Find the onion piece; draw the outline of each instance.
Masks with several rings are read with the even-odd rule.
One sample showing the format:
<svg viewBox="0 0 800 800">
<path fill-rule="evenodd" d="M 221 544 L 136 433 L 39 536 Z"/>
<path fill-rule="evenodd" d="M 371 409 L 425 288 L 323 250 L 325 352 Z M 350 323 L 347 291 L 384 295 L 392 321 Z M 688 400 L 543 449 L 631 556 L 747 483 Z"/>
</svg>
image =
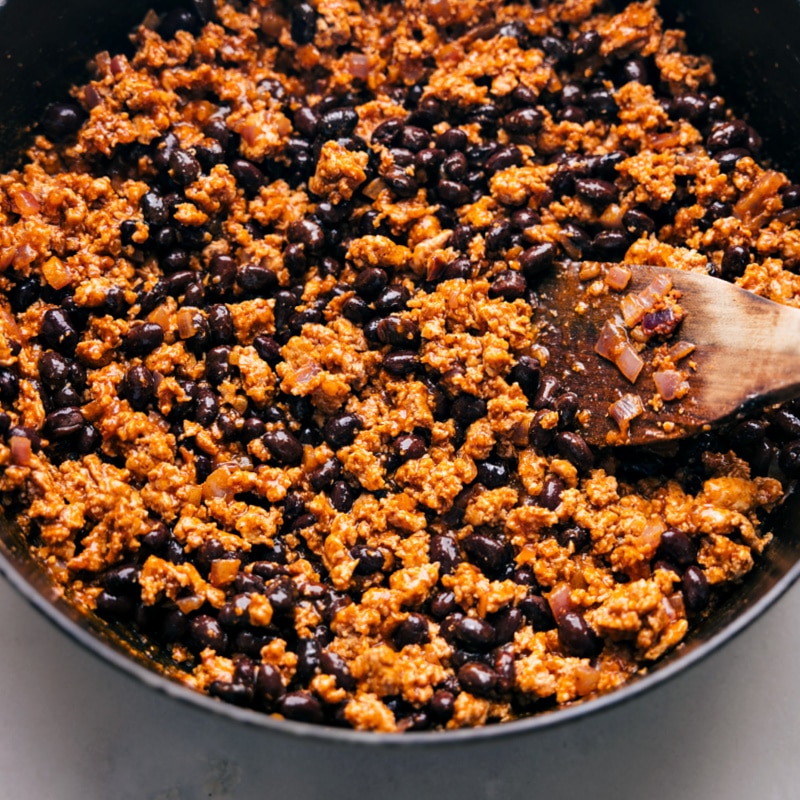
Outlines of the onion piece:
<svg viewBox="0 0 800 800">
<path fill-rule="evenodd" d="M 183 307 L 176 313 L 176 321 L 179 335 L 181 339 L 188 339 L 195 335 L 199 329 L 197 317 L 199 316 L 199 312 L 195 309 L 187 307 Z"/>
<path fill-rule="evenodd" d="M 60 290 L 71 283 L 71 275 L 68 266 L 56 256 L 53 256 L 42 265 L 42 272 L 45 279 L 50 286 L 56 290 Z"/>
<path fill-rule="evenodd" d="M 615 265 L 606 272 L 605 281 L 606 285 L 611 289 L 617 291 L 622 291 L 627 287 L 632 277 L 632 273 L 630 269 L 622 265 Z"/>
<path fill-rule="evenodd" d="M 626 325 L 631 328 L 639 324 L 643 317 L 652 307 L 652 305 L 647 305 L 638 294 L 632 293 L 623 297 L 620 302 L 620 308 Z"/>
<path fill-rule="evenodd" d="M 9 445 L 11 455 L 11 459 L 14 465 L 19 466 L 28 466 L 31 461 L 32 453 L 31 440 L 23 436 L 10 436 Z"/>
<path fill-rule="evenodd" d="M 623 436 L 627 435 L 631 421 L 642 414 L 644 410 L 643 405 L 639 396 L 632 394 L 625 394 L 618 400 L 609 406 L 608 413 L 616 422 Z"/>
<path fill-rule="evenodd" d="M 571 587 L 565 583 L 560 583 L 547 597 L 553 616 L 557 623 L 567 613 L 574 610 L 575 606 L 571 598 Z"/>
<path fill-rule="evenodd" d="M 594 348 L 595 352 L 601 356 L 611 361 L 615 361 L 617 357 L 624 347 L 628 342 L 627 335 L 623 327 L 612 320 L 606 320 Z"/>
<path fill-rule="evenodd" d="M 369 65 L 369 59 L 364 53 L 352 53 L 349 57 L 349 64 L 348 68 L 351 76 L 357 79 L 366 80 L 369 76 L 370 72 Z"/>
<path fill-rule="evenodd" d="M 632 384 L 636 382 L 640 373 L 644 366 L 644 362 L 631 344 L 626 342 L 622 349 L 615 359 L 614 362 L 620 371 Z"/>
<path fill-rule="evenodd" d="M 692 353 L 697 348 L 694 344 L 688 341 L 680 340 L 671 347 L 668 353 L 669 357 L 674 361 L 679 361 Z"/>
<path fill-rule="evenodd" d="M 666 401 L 671 401 L 685 396 L 689 390 L 689 384 L 685 379 L 683 373 L 676 370 L 663 370 L 652 373 L 658 394 Z"/>
</svg>

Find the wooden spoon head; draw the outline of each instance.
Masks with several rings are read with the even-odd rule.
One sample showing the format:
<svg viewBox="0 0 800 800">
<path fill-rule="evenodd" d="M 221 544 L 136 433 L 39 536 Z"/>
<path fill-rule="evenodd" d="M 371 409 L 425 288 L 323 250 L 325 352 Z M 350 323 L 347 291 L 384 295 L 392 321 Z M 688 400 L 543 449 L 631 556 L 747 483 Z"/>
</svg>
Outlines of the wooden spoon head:
<svg viewBox="0 0 800 800">
<path fill-rule="evenodd" d="M 770 390 L 773 379 L 768 357 L 763 354 L 763 339 L 772 336 L 779 315 L 799 313 L 773 303 L 722 280 L 707 275 L 661 267 L 625 265 L 633 274 L 626 289 L 616 292 L 605 285 L 603 275 L 612 265 L 598 265 L 602 271 L 598 277 L 588 277 L 595 265 L 563 263 L 544 276 L 537 290 L 539 305 L 533 317 L 539 329 L 539 344 L 546 348 L 546 373 L 553 374 L 562 382 L 562 388 L 577 393 L 583 411 L 580 431 L 588 443 L 599 445 L 626 445 L 653 444 L 694 434 L 723 419 L 754 399 L 784 399 Z M 657 276 L 667 275 L 680 295 L 679 303 L 686 315 L 667 345 L 679 339 L 696 345 L 694 351 L 680 361 L 680 369 L 686 374 L 689 391 L 683 398 L 664 402 L 657 393 L 653 375 L 658 368 L 653 363 L 655 347 L 665 342 L 652 339 L 641 352 L 645 364 L 635 383 L 631 383 L 615 364 L 594 352 L 606 320 L 621 319 L 620 303 L 625 294 L 642 292 Z M 643 411 L 633 420 L 625 433 L 609 414 L 609 407 L 625 395 L 639 396 Z"/>
</svg>

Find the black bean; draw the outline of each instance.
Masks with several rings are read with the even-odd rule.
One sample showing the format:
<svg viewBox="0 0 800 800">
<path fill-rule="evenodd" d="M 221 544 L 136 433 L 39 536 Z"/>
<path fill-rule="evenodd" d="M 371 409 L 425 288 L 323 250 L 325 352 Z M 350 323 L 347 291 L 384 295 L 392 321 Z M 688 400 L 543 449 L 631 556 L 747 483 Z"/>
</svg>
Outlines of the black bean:
<svg viewBox="0 0 800 800">
<path fill-rule="evenodd" d="M 439 198 L 445 203 L 453 207 L 457 207 L 462 206 L 470 202 L 472 194 L 468 186 L 459 182 L 445 179 L 441 179 L 437 185 L 437 190 Z"/>
<path fill-rule="evenodd" d="M 371 575 L 384 569 L 385 559 L 383 553 L 379 550 L 363 545 L 357 545 L 350 549 L 351 558 L 359 560 L 353 573 L 357 575 Z"/>
<path fill-rule="evenodd" d="M 485 416 L 487 412 L 486 402 L 479 398 L 466 394 L 460 394 L 453 402 L 451 408 L 451 413 L 454 419 L 465 427 L 466 427 Z"/>
<path fill-rule="evenodd" d="M 695 565 L 691 565 L 685 570 L 681 583 L 685 607 L 690 614 L 697 614 L 705 610 L 709 604 L 710 600 L 710 589 L 707 577 L 701 568 Z"/>
<path fill-rule="evenodd" d="M 429 549 L 429 558 L 431 562 L 438 562 L 440 574 L 450 574 L 462 562 L 463 558 L 460 552 L 457 541 L 451 534 L 435 534 L 430 538 Z"/>
<path fill-rule="evenodd" d="M 522 624 L 524 615 L 520 609 L 512 606 L 508 606 L 496 614 L 492 620 L 492 625 L 495 632 L 495 644 L 502 645 L 512 641 L 515 634 Z"/>
<path fill-rule="evenodd" d="M 359 119 L 357 112 L 353 108 L 345 107 L 339 107 L 330 109 L 321 115 L 317 128 L 317 136 L 322 140 L 337 139 L 351 135 L 358 123 Z"/>
<path fill-rule="evenodd" d="M 746 149 L 742 148 L 734 148 L 717 152 L 713 157 L 718 163 L 721 172 L 727 174 L 732 172 L 741 159 L 750 156 L 750 152 Z"/>
<path fill-rule="evenodd" d="M 278 613 L 287 613 L 293 609 L 296 598 L 296 592 L 294 584 L 289 576 L 279 576 L 270 581 L 269 585 L 265 587 L 265 595 L 268 599 L 274 611 Z"/>
<path fill-rule="evenodd" d="M 44 345 L 64 355 L 71 355 L 76 347 L 78 339 L 78 334 L 72 324 L 67 312 L 62 309 L 50 309 L 44 313 L 39 334 L 41 340 Z"/>
<path fill-rule="evenodd" d="M 553 36 L 545 36 L 542 40 L 542 48 L 550 55 L 559 61 L 569 58 L 572 54 L 572 47 L 569 41 Z"/>
<path fill-rule="evenodd" d="M 387 273 L 382 269 L 375 267 L 367 267 L 360 272 L 356 277 L 353 283 L 353 288 L 358 295 L 367 303 L 372 302 L 378 298 L 382 291 L 386 288 L 388 281 Z"/>
<path fill-rule="evenodd" d="M 437 723 L 444 725 L 452 718 L 455 712 L 455 697 L 453 693 L 446 690 L 437 690 L 431 698 L 428 704 L 428 711 L 432 719 Z"/>
<path fill-rule="evenodd" d="M 228 637 L 214 617 L 206 614 L 202 614 L 192 619 L 189 624 L 189 648 L 198 653 L 208 647 L 221 655 L 228 649 Z"/>
<path fill-rule="evenodd" d="M 376 333 L 380 342 L 394 346 L 408 348 L 418 346 L 419 332 L 417 323 L 412 319 L 392 315 L 379 321 L 376 328 Z"/>
<path fill-rule="evenodd" d="M 356 682 L 351 673 L 346 661 L 336 653 L 325 651 L 320 654 L 320 665 L 321 671 L 325 674 L 333 675 L 336 679 L 337 686 L 348 691 L 356 690 Z"/>
<path fill-rule="evenodd" d="M 278 287 L 278 277 L 272 270 L 265 266 L 258 264 L 243 264 L 238 267 L 236 273 L 236 281 L 245 292 L 258 296 L 265 296 L 269 294 Z"/>
<path fill-rule="evenodd" d="M 324 718 L 323 709 L 319 700 L 310 693 L 305 691 L 295 691 L 283 695 L 278 702 L 278 709 L 283 716 L 290 720 L 316 724 L 320 724 Z"/>
<path fill-rule="evenodd" d="M 678 566 L 688 566 L 695 561 L 697 554 L 697 546 L 687 534 L 674 528 L 670 528 L 662 533 L 656 556 Z"/>
<path fill-rule="evenodd" d="M 489 297 L 496 298 L 502 298 L 508 302 L 512 302 L 517 299 L 521 298 L 525 293 L 527 286 L 525 279 L 522 273 L 515 270 L 504 270 L 497 275 L 492 282 L 489 289 Z"/>
<path fill-rule="evenodd" d="M 769 413 L 769 420 L 773 427 L 779 431 L 783 436 L 787 436 L 794 440 L 800 438 L 800 414 L 795 413 L 788 407 L 782 407 Z"/>
<path fill-rule="evenodd" d="M 214 304 L 209 307 L 207 317 L 209 327 L 211 343 L 215 345 L 227 344 L 233 342 L 235 333 L 233 319 L 228 307 L 222 304 Z"/>
<path fill-rule="evenodd" d="M 552 264 L 557 252 L 556 246 L 548 242 L 533 245 L 533 246 L 525 250 L 519 257 L 520 266 L 526 278 L 533 279 L 549 268 Z"/>
<path fill-rule="evenodd" d="M 85 424 L 78 433 L 77 439 L 75 443 L 75 448 L 79 454 L 88 454 L 97 451 L 102 442 L 102 435 L 93 425 Z"/>
<path fill-rule="evenodd" d="M 222 144 L 214 138 L 208 138 L 201 143 L 195 145 L 195 156 L 202 169 L 208 172 L 216 165 L 224 162 L 225 158 L 225 150 Z"/>
<path fill-rule="evenodd" d="M 509 374 L 509 382 L 518 384 L 530 402 L 532 402 L 536 396 L 540 381 L 541 376 L 540 365 L 538 359 L 528 356 L 521 356 Z"/>
<path fill-rule="evenodd" d="M 490 694 L 497 683 L 498 677 L 496 672 L 490 667 L 478 661 L 469 661 L 460 667 L 457 674 L 458 680 L 463 689 L 479 697 L 484 697 Z"/>
<path fill-rule="evenodd" d="M 362 421 L 357 415 L 348 413 L 341 413 L 327 420 L 322 430 L 323 438 L 332 448 L 337 449 L 352 444 L 358 432 L 362 429 L 363 425 Z"/>
<path fill-rule="evenodd" d="M 442 620 L 455 612 L 458 606 L 456 602 L 454 593 L 450 590 L 442 590 L 432 597 L 430 606 L 431 614 L 435 619 Z"/>
<path fill-rule="evenodd" d="M 633 236 L 640 237 L 643 235 L 652 233 L 655 228 L 655 223 L 652 218 L 640 210 L 634 209 L 629 209 L 623 216 L 622 220 L 624 228 Z"/>
<path fill-rule="evenodd" d="M 510 221 L 506 220 L 501 220 L 490 227 L 485 236 L 485 250 L 487 255 L 499 254 L 508 247 L 511 237 L 512 225 Z"/>
<path fill-rule="evenodd" d="M 82 401 L 81 394 L 70 384 L 66 384 L 53 395 L 52 400 L 55 406 L 60 408 L 68 406 L 79 406 Z"/>
<path fill-rule="evenodd" d="M 334 509 L 342 513 L 346 513 L 351 510 L 355 499 L 353 490 L 346 481 L 340 480 L 334 483 L 330 492 L 330 502 Z"/>
<path fill-rule="evenodd" d="M 602 117 L 610 117 L 615 115 L 618 111 L 618 106 L 611 93 L 606 88 L 596 88 L 587 93 L 586 103 L 597 114 Z"/>
<path fill-rule="evenodd" d="M 590 251 L 593 256 L 602 261 L 614 261 L 621 260 L 627 251 L 629 244 L 627 236 L 621 231 L 615 230 L 609 230 L 598 233 L 591 242 Z"/>
<path fill-rule="evenodd" d="M 312 638 L 299 638 L 296 645 L 297 661 L 296 678 L 302 683 L 306 683 L 312 679 L 319 669 L 319 661 L 321 650 L 318 642 Z"/>
<path fill-rule="evenodd" d="M 291 6 L 290 21 L 290 26 L 291 36 L 295 43 L 299 45 L 305 45 L 312 42 L 316 33 L 317 17 L 317 13 L 311 4 L 304 2 L 296 3 Z"/>
<path fill-rule="evenodd" d="M 169 161 L 169 173 L 174 182 L 181 186 L 187 186 L 194 182 L 200 176 L 201 170 L 200 162 L 190 153 L 181 149 L 176 149 L 170 154 Z"/>
<path fill-rule="evenodd" d="M 462 545 L 467 553 L 476 564 L 491 575 L 499 574 L 510 558 L 510 549 L 506 542 L 478 532 L 469 535 L 462 540 Z"/>
<path fill-rule="evenodd" d="M 581 197 L 599 205 L 607 205 L 615 200 L 617 196 L 617 190 L 613 183 L 596 178 L 578 178 L 575 183 L 575 191 Z"/>
<path fill-rule="evenodd" d="M 142 364 L 129 368 L 120 385 L 120 391 L 134 409 L 140 411 L 144 410 L 152 399 L 155 388 L 154 378 L 152 372 Z"/>
<path fill-rule="evenodd" d="M 241 431 L 241 437 L 244 442 L 248 442 L 261 437 L 266 431 L 265 423 L 256 417 L 250 417 L 244 421 Z"/>
<path fill-rule="evenodd" d="M 317 492 L 321 491 L 329 486 L 338 478 L 341 471 L 341 462 L 333 456 L 308 474 L 308 480 L 313 490 Z"/>
<path fill-rule="evenodd" d="M 501 461 L 487 460 L 485 461 L 476 462 L 477 470 L 477 482 L 491 489 L 502 487 L 508 483 L 510 476 L 509 470 L 505 463 Z"/>
<path fill-rule="evenodd" d="M 746 420 L 737 424 L 731 431 L 729 435 L 730 442 L 733 447 L 746 453 L 763 441 L 766 433 L 767 423 L 761 420 Z"/>
<path fill-rule="evenodd" d="M 401 461 L 414 460 L 421 458 L 427 451 L 427 445 L 425 441 L 421 436 L 414 434 L 403 434 L 395 439 L 393 443 L 394 450 Z"/>
<path fill-rule="evenodd" d="M 140 570 L 136 565 L 126 564 L 110 568 L 100 577 L 104 587 L 110 592 L 118 596 L 130 596 L 139 594 L 141 589 L 139 582 Z"/>
<path fill-rule="evenodd" d="M 174 39 L 178 31 L 182 30 L 193 32 L 196 30 L 196 19 L 188 9 L 178 7 L 166 13 L 159 23 L 157 30 L 158 34 L 165 40 Z"/>
<path fill-rule="evenodd" d="M 151 190 L 144 195 L 140 202 L 140 209 L 145 221 L 150 225 L 163 226 L 169 221 L 169 209 L 167 204 L 161 194 L 154 190 Z"/>
<path fill-rule="evenodd" d="M 498 149 L 486 160 L 485 167 L 487 172 L 491 174 L 507 169 L 514 166 L 522 166 L 524 160 L 522 152 L 519 148 L 514 145 L 506 145 Z"/>
<path fill-rule="evenodd" d="M 577 124 L 585 124 L 588 120 L 588 114 L 583 108 L 573 105 L 568 105 L 558 111 L 556 116 L 558 121 L 571 122 Z"/>
<path fill-rule="evenodd" d="M 557 433 L 555 439 L 556 446 L 561 457 L 571 462 L 581 473 L 585 473 L 592 469 L 594 462 L 594 457 L 591 450 L 581 435 L 576 433 L 566 431 Z"/>
<path fill-rule="evenodd" d="M 164 332 L 160 325 L 151 322 L 137 323 L 130 329 L 124 340 L 124 348 L 127 356 L 131 358 L 138 356 L 145 356 L 161 345 L 164 340 Z"/>
<path fill-rule="evenodd" d="M 535 631 L 545 631 L 553 629 L 556 625 L 548 602 L 538 594 L 530 593 L 518 604 L 520 609 Z"/>
<path fill-rule="evenodd" d="M 577 611 L 568 611 L 559 616 L 557 624 L 559 642 L 568 655 L 581 658 L 594 658 L 602 651 L 603 643 L 587 622 L 581 613 Z"/>
<path fill-rule="evenodd" d="M 503 118 L 502 122 L 503 126 L 512 134 L 527 135 L 534 133 L 540 129 L 544 120 L 544 115 L 539 109 L 532 107 L 526 107 L 512 111 Z"/>
<path fill-rule="evenodd" d="M 217 620 L 222 627 L 228 629 L 236 629 L 247 625 L 249 621 L 248 610 L 251 601 L 249 594 L 238 594 L 233 597 L 218 610 Z"/>
<path fill-rule="evenodd" d="M 793 184 L 783 188 L 780 193 L 784 209 L 796 208 L 796 207 L 800 206 L 800 184 Z"/>
<path fill-rule="evenodd" d="M 596 30 L 590 30 L 581 33 L 572 41 L 572 49 L 573 55 L 577 58 L 584 58 L 592 55 L 598 51 L 602 42 L 602 37 Z"/>
<path fill-rule="evenodd" d="M 281 463 L 291 467 L 298 466 L 302 461 L 304 451 L 303 446 L 293 434 L 285 430 L 279 429 L 267 433 L 261 438 L 272 456 Z"/>
<path fill-rule="evenodd" d="M 49 103 L 44 110 L 40 122 L 46 136 L 54 141 L 61 141 L 77 133 L 86 118 L 86 113 L 79 105 L 72 103 Z"/>
<path fill-rule="evenodd" d="M 442 276 L 444 280 L 467 279 L 471 277 L 473 270 L 471 262 L 468 257 L 459 257 L 450 262 L 446 267 Z"/>
<path fill-rule="evenodd" d="M 104 590 L 95 598 L 96 610 L 99 615 L 104 618 L 114 620 L 124 620 L 128 619 L 133 615 L 135 608 L 134 600 L 130 597 L 126 596 L 119 597 L 107 591 Z"/>
<path fill-rule="evenodd" d="M 6 367 L 0 367 L 0 399 L 8 403 L 12 403 L 18 397 L 20 388 L 19 377 L 10 369 Z"/>
<path fill-rule="evenodd" d="M 387 147 L 390 147 L 397 144 L 404 127 L 403 121 L 398 118 L 392 118 L 384 121 L 375 128 L 371 136 L 372 143 L 377 144 L 381 144 Z"/>
<path fill-rule="evenodd" d="M 491 648 L 495 642 L 495 631 L 492 625 L 480 618 L 464 616 L 455 626 L 455 631 L 456 638 L 470 648 L 485 651 Z"/>
<path fill-rule="evenodd" d="M 747 124 L 742 120 L 738 119 L 715 124 L 712 129 L 706 140 L 706 145 L 711 153 L 742 147 L 747 147 L 749 133 Z"/>
<path fill-rule="evenodd" d="M 734 245 L 727 248 L 723 255 L 721 263 L 721 273 L 722 277 L 728 280 L 733 280 L 743 274 L 750 261 L 750 251 L 748 247 L 741 245 Z"/>
<path fill-rule="evenodd" d="M 325 232 L 320 224 L 311 219 L 305 219 L 290 223 L 287 230 L 287 234 L 289 241 L 300 243 L 304 245 L 305 252 L 318 255 L 321 253 L 325 246 Z"/>
<path fill-rule="evenodd" d="M 195 403 L 195 419 L 197 423 L 204 427 L 208 427 L 216 420 L 219 410 L 219 402 L 213 391 L 207 387 L 201 387 L 198 391 L 197 397 Z"/>
<path fill-rule="evenodd" d="M 415 371 L 419 363 L 419 358 L 416 352 L 407 350 L 398 350 L 387 354 L 383 357 L 382 364 L 383 368 L 393 376 L 400 377 L 408 375 Z"/>
<path fill-rule="evenodd" d="M 403 147 L 393 147 L 390 152 L 395 166 L 404 169 L 416 163 L 416 158 L 414 153 L 410 149 Z"/>
<path fill-rule="evenodd" d="M 259 664 L 255 684 L 255 696 L 257 701 L 264 705 L 268 705 L 276 700 L 280 699 L 285 693 L 281 674 L 279 669 L 271 664 L 265 663 Z"/>
<path fill-rule="evenodd" d="M 462 181 L 466 178 L 468 170 L 468 166 L 466 157 L 462 151 L 454 151 L 447 155 L 442 162 L 441 167 L 443 176 L 450 180 L 457 181 Z"/>
<path fill-rule="evenodd" d="M 555 511 L 561 503 L 561 497 L 566 487 L 559 477 L 550 474 L 544 481 L 542 491 L 536 498 L 537 504 L 551 511 Z"/>
<path fill-rule="evenodd" d="M 399 145 L 416 153 L 429 147 L 431 137 L 427 130 L 417 126 L 408 124 L 403 127 L 399 140 Z"/>
<path fill-rule="evenodd" d="M 45 420 L 45 430 L 51 438 L 56 440 L 66 438 L 80 431 L 85 422 L 79 407 L 66 407 L 60 408 L 48 414 Z"/>
<path fill-rule="evenodd" d="M 230 163 L 230 171 L 236 180 L 242 187 L 248 196 L 253 196 L 257 195 L 259 190 L 266 180 L 264 173 L 253 163 L 245 159 L 237 158 Z"/>
<path fill-rule="evenodd" d="M 436 137 L 436 146 L 448 152 L 463 151 L 467 148 L 469 141 L 467 133 L 460 128 L 451 128 Z"/>
<path fill-rule="evenodd" d="M 224 254 L 217 254 L 211 258 L 209 265 L 209 274 L 208 287 L 216 297 L 220 297 L 230 292 L 233 287 L 236 277 L 237 266 L 235 260 L 231 256 Z"/>
<path fill-rule="evenodd" d="M 416 196 L 419 187 L 414 179 L 399 167 L 391 167 L 384 172 L 382 176 L 388 187 L 400 198 L 411 198 Z"/>
<path fill-rule="evenodd" d="M 274 338 L 260 333 L 253 341 L 253 345 L 260 358 L 267 362 L 270 366 L 274 366 L 281 361 L 280 348 L 280 344 Z"/>
<path fill-rule="evenodd" d="M 591 545 L 591 536 L 588 530 L 579 526 L 574 526 L 564 529 L 560 529 L 556 531 L 556 537 L 560 546 L 567 548 L 572 544 L 573 553 L 579 553 L 584 551 Z"/>
<path fill-rule="evenodd" d="M 205 366 L 205 372 L 206 378 L 212 385 L 217 386 L 231 375 L 231 368 L 229 360 L 231 353 L 231 347 L 227 345 L 221 345 L 210 349 L 206 355 Z"/>
</svg>

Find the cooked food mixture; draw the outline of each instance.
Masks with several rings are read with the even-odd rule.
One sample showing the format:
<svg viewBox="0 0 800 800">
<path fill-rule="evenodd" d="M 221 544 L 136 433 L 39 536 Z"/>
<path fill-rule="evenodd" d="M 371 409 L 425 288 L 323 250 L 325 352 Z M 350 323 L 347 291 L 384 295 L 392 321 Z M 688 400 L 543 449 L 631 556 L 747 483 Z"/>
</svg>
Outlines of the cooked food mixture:
<svg viewBox="0 0 800 800">
<path fill-rule="evenodd" d="M 25 165 L 0 177 L 0 452 L 2 500 L 40 561 L 75 604 L 140 633 L 168 654 L 185 683 L 224 701 L 292 719 L 377 731 L 458 728 L 511 720 L 616 688 L 681 642 L 723 586 L 747 574 L 772 535 L 763 521 L 800 469 L 800 405 L 783 406 L 659 451 L 589 447 L 581 436 L 582 402 L 549 367 L 532 322 L 539 276 L 559 259 L 644 263 L 711 272 L 775 300 L 800 306 L 800 187 L 758 162 L 759 135 L 716 95 L 710 62 L 686 53 L 683 33 L 665 28 L 652 1 L 616 10 L 594 0 L 531 3 L 490 0 L 257 0 L 248 5 L 202 0 L 189 9 L 149 16 L 136 32 L 131 56 L 98 54 L 90 80 L 70 101 L 49 106 Z"/>
</svg>

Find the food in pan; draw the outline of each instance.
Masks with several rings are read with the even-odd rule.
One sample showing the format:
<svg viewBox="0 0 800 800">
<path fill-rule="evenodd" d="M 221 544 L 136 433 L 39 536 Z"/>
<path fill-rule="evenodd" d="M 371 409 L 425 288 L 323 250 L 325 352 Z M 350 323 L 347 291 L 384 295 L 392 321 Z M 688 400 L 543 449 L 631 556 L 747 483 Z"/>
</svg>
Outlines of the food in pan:
<svg viewBox="0 0 800 800">
<path fill-rule="evenodd" d="M 156 642 L 188 685 L 228 702 L 297 720 L 378 731 L 458 728 L 507 721 L 614 690 L 680 643 L 719 592 L 749 571 L 772 536 L 765 519 L 800 469 L 800 407 L 791 403 L 657 451 L 590 447 L 581 436 L 581 402 L 549 369 L 531 320 L 539 276 L 557 259 L 643 263 L 710 272 L 778 301 L 798 304 L 800 188 L 759 160 L 760 137 L 717 96 L 710 61 L 687 53 L 682 32 L 665 28 L 653 2 L 630 3 L 618 12 L 592 0 L 543 3 L 448 0 L 203 3 L 147 18 L 135 33 L 133 55 L 97 54 L 89 82 L 47 109 L 27 161 L 0 179 L 0 464 L 3 507 L 21 526 L 33 553 L 74 604 Z"/>
</svg>

